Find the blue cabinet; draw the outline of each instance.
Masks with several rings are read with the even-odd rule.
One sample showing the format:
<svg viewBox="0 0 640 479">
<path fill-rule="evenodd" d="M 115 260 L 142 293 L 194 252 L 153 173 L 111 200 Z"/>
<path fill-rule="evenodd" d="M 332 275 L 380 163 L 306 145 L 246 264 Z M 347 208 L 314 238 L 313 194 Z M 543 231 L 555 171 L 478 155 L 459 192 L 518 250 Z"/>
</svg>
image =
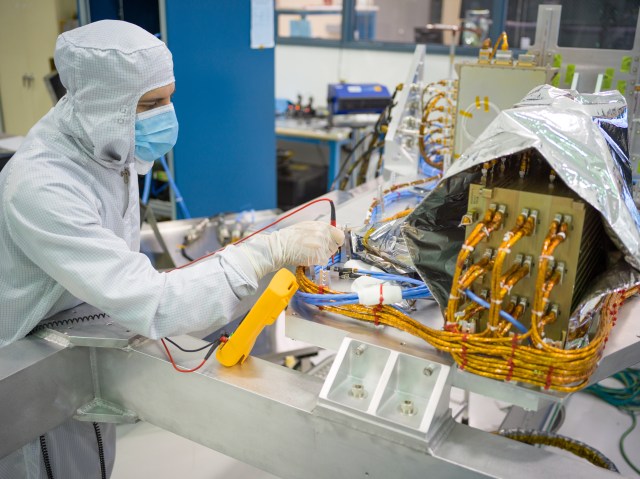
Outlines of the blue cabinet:
<svg viewBox="0 0 640 479">
<path fill-rule="evenodd" d="M 194 216 L 208 216 L 219 212 L 274 208 L 276 204 L 275 130 L 274 117 L 274 49 L 255 50 L 250 48 L 251 4 L 249 0 L 164 0 L 167 42 L 173 54 L 176 82 L 174 102 L 180 126 L 179 140 L 174 150 L 174 169 L 176 180 L 186 203 Z M 149 1 L 125 1 L 121 12 L 126 20 L 138 23 L 138 18 L 145 18 L 143 26 L 152 32 L 154 15 L 140 11 L 150 8 Z M 118 18 L 117 2 L 110 0 L 92 0 L 89 5 L 93 21 L 103 18 Z M 103 12 L 98 19 L 93 12 Z M 151 3 L 157 8 L 158 2 Z"/>
<path fill-rule="evenodd" d="M 275 132 L 274 107 L 274 49 L 255 50 L 250 48 L 250 0 L 165 0 L 168 43 L 174 57 L 176 84 L 175 104 L 180 125 L 180 138 L 174 150 L 174 166 L 178 183 L 193 215 L 200 216 L 222 211 L 274 208 L 276 204 Z"/>
</svg>

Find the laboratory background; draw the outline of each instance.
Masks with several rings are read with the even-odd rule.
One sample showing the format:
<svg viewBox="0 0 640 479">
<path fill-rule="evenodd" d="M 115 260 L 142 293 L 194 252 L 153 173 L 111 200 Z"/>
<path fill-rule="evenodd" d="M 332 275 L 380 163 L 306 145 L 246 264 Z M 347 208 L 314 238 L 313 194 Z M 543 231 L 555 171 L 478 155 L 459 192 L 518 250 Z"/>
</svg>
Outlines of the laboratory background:
<svg viewBox="0 0 640 479">
<path fill-rule="evenodd" d="M 345 233 L 336 253 L 310 266 L 291 265 L 261 279 L 257 291 L 238 302 L 227 325 L 154 340 L 134 332 L 94 304 L 83 304 L 44 319 L 24 337 L 0 348 L 0 460 L 33 443 L 45 477 L 52 477 L 44 434 L 67 421 L 115 425 L 116 445 L 112 478 L 490 478 L 640 477 L 640 163 L 640 0 L 0 0 L 0 169 L 7 168 L 33 126 L 68 94 L 53 57 L 58 36 L 102 20 L 122 20 L 138 26 L 165 43 L 172 55 L 176 89 L 171 98 L 179 127 L 178 142 L 143 175 L 133 175 L 140 208 L 140 250 L 157 271 L 166 272 L 204 262 L 225 248 L 306 220 L 331 224 Z M 102 452 L 93 477 L 107 477 Z"/>
</svg>

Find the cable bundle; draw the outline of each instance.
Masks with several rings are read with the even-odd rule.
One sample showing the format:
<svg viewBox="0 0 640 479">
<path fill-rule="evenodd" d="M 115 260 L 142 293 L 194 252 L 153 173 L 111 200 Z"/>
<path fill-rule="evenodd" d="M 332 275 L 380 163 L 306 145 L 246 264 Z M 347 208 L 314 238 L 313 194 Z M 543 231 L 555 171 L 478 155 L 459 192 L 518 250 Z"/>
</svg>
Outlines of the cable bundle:
<svg viewBox="0 0 640 479">
<path fill-rule="evenodd" d="M 421 161 L 430 167 L 439 170 L 443 170 L 444 157 L 451 154 L 452 138 L 454 122 L 454 106 L 453 99 L 456 93 L 455 83 L 445 80 L 427 85 L 423 90 L 421 100 L 423 109 L 419 127 L 419 138 L 418 142 Z M 424 170 L 429 170 L 421 165 Z"/>
<path fill-rule="evenodd" d="M 511 337 L 489 337 L 488 330 L 474 334 L 433 329 L 413 319 L 390 305 L 365 306 L 356 304 L 322 305 L 323 310 L 367 322 L 395 327 L 422 339 L 438 349 L 450 353 L 461 369 L 483 376 L 499 380 L 522 382 L 543 388 L 567 392 L 574 392 L 585 387 L 601 356 L 608 336 L 616 321 L 619 308 L 625 300 L 637 292 L 638 287 L 625 291 L 617 291 L 610 294 L 604 299 L 598 329 L 588 346 L 575 350 L 565 350 L 545 344 L 545 350 L 539 348 L 540 343 L 532 337 L 531 330 L 521 335 L 515 334 Z M 315 284 L 306 275 L 303 267 L 298 267 L 296 276 L 301 292 L 317 294 L 345 294 Z M 525 343 L 531 339 L 531 345 Z"/>
<path fill-rule="evenodd" d="M 395 100 L 398 92 L 402 90 L 403 85 L 399 83 L 393 93 L 390 102 L 377 119 L 372 131 L 363 136 L 354 146 L 333 181 L 330 190 L 336 188 L 343 191 L 347 186 L 356 169 L 358 169 L 354 187 L 365 183 L 372 155 L 377 150 L 379 154 L 375 176 L 378 177 L 382 169 L 383 159 L 384 138 L 391 120 L 391 116 L 392 110 L 396 103 Z M 367 141 L 366 150 L 358 157 L 354 159 L 355 155 L 358 150 Z"/>
<path fill-rule="evenodd" d="M 431 298 L 431 294 L 424 282 L 408 277 L 367 270 L 342 268 L 334 268 L 342 276 L 347 275 L 351 278 L 363 276 L 367 276 L 389 282 L 389 281 L 413 285 L 401 291 L 401 299 L 406 300 L 410 300 Z M 340 306 L 362 304 L 362 294 L 356 293 L 330 292 L 324 287 L 318 285 L 315 292 L 297 292 L 296 296 L 307 304 L 314 306 L 323 307 L 331 306 L 335 307 Z M 385 296 L 384 284 L 380 282 L 379 289 L 380 293 L 376 295 L 376 299 L 379 298 L 378 305 L 388 304 L 389 300 Z M 373 286 L 376 294 L 378 290 L 378 286 Z"/>
</svg>

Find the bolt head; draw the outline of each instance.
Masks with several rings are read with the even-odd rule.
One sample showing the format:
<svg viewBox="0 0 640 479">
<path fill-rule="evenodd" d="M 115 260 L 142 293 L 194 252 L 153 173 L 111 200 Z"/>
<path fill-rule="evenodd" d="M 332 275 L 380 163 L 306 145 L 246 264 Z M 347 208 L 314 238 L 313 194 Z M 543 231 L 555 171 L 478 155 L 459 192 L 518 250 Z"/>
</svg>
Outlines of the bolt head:
<svg viewBox="0 0 640 479">
<path fill-rule="evenodd" d="M 433 373 L 435 369 L 433 366 L 428 366 L 423 369 L 423 374 L 426 376 L 431 376 Z"/>
<path fill-rule="evenodd" d="M 366 393 L 363 385 L 359 383 L 357 383 L 352 385 L 351 389 L 349 394 L 353 397 L 359 399 L 361 399 L 365 397 Z"/>
<path fill-rule="evenodd" d="M 409 400 L 405 400 L 400 403 L 400 411 L 403 415 L 408 416 L 416 415 L 415 414 L 415 409 L 413 401 Z"/>
</svg>

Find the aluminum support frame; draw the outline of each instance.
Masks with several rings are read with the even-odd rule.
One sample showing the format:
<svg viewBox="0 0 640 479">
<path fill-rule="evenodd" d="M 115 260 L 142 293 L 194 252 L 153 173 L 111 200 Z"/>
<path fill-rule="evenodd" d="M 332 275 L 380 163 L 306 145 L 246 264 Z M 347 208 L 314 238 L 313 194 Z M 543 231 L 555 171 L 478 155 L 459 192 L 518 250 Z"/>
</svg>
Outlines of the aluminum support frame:
<svg viewBox="0 0 640 479">
<path fill-rule="evenodd" d="M 68 348 L 49 342 L 34 338 L 22 340 L 0 349 L 0 430 L 0 458 L 4 457 L 48 431 L 58 426 L 74 415 L 77 409 L 93 399 L 94 393 L 89 355 L 89 348 Z"/>
<path fill-rule="evenodd" d="M 521 478 L 566 477 L 567 469 L 582 477 L 614 477 L 613 474 L 574 458 L 559 455 L 457 424 L 450 419 L 441 422 L 436 435 L 430 440 L 383 423 L 324 407 L 318 400 L 323 384 L 321 380 L 251 357 L 241 366 L 228 369 L 212 362 L 200 373 L 178 374 L 168 365 L 157 342 L 148 341 L 125 350 L 97 349 L 99 383 L 105 399 L 134 411 L 143 420 L 284 478 L 369 477 L 423 478 L 427 474 L 432 477 L 447 478 L 512 477 L 515 470 Z M 189 337 L 180 337 L 180 342 L 191 347 L 202 343 Z M 178 355 L 177 362 L 189 366 L 190 362 L 181 361 L 190 356 Z"/>
<path fill-rule="evenodd" d="M 49 341 L 32 336 L 0 350 L 0 397 L 4 406 L 0 411 L 0 458 L 73 416 L 88 420 L 105 420 L 115 408 L 114 423 L 141 419 L 283 478 L 368 477 L 422 478 L 426 475 L 445 478 L 513 477 L 515 469 L 521 478 L 565 478 L 567 469 L 584 478 L 609 477 L 609 473 L 576 458 L 562 456 L 455 423 L 447 406 L 451 374 L 449 366 L 425 358 L 372 344 L 346 338 L 337 359 L 326 381 L 252 357 L 242 365 L 227 369 L 212 361 L 195 374 L 179 374 L 172 368 L 158 342 L 133 336 L 124 348 L 73 345 L 75 334 L 87 341 L 92 323 L 76 325 L 67 346 L 60 345 L 56 334 L 45 335 Z M 372 385 L 371 407 L 356 409 L 344 390 L 353 377 Z M 414 400 L 417 411 L 402 418 L 394 405 L 407 396 Z M 418 376 L 407 376 L 412 381 L 404 381 L 399 373 L 406 369 L 416 370 L 428 388 L 409 389 Z M 175 362 L 187 368 L 199 361 L 200 357 L 175 351 Z M 195 348 L 205 343 L 186 335 L 176 339 L 186 347 Z M 353 356 L 362 356 L 364 368 L 358 366 Z M 109 344 L 99 338 L 95 344 Z"/>
</svg>

